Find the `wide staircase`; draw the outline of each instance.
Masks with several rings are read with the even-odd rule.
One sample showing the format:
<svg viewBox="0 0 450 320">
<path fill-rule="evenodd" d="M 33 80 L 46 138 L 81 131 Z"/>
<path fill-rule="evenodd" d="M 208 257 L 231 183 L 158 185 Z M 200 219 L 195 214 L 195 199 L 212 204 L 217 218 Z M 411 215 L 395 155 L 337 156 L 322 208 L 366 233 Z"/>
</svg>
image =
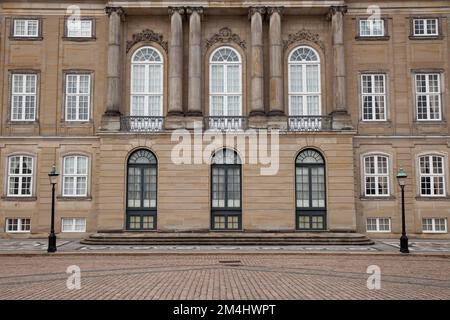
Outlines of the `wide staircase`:
<svg viewBox="0 0 450 320">
<path fill-rule="evenodd" d="M 194 233 L 181 232 L 173 233 L 151 232 L 146 233 L 128 232 L 116 232 L 112 233 L 96 233 L 81 241 L 82 244 L 93 245 L 194 245 L 250 245 L 254 246 L 275 245 L 358 245 L 371 245 L 375 243 L 365 235 L 356 233 L 334 233 L 330 232 L 298 233 L 267 233 L 245 232 L 216 232 Z"/>
</svg>

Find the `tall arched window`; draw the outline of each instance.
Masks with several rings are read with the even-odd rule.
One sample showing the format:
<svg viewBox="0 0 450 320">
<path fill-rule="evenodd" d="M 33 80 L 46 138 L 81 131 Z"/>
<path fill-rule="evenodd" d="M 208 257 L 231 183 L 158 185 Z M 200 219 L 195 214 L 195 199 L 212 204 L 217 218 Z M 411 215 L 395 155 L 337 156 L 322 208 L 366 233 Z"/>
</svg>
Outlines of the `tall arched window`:
<svg viewBox="0 0 450 320">
<path fill-rule="evenodd" d="M 132 57 L 131 70 L 131 108 L 130 112 L 131 116 L 163 116 L 163 58 L 159 51 L 152 47 L 142 47 L 135 52 Z"/>
<path fill-rule="evenodd" d="M 302 230 L 324 230 L 326 227 L 326 195 L 325 172 L 325 163 L 324 159 L 320 153 L 311 149 L 306 149 L 297 156 L 296 163 L 296 205 L 297 229 Z"/>
<path fill-rule="evenodd" d="M 211 166 L 211 228 L 217 230 L 236 230 L 241 229 L 241 160 L 239 156 L 234 150 L 226 149 L 220 149 L 213 155 Z"/>
<path fill-rule="evenodd" d="M 294 116 L 316 116 L 321 114 L 321 96 L 320 73 L 320 59 L 318 54 L 313 48 L 302 46 L 294 49 L 289 56 L 288 61 L 288 85 L 289 107 L 289 115 Z"/>
<path fill-rule="evenodd" d="M 157 160 L 153 153 L 145 149 L 141 149 L 134 152 L 128 159 L 127 172 L 127 230 L 150 230 L 156 228 L 157 191 Z"/>
<path fill-rule="evenodd" d="M 211 54 L 210 65 L 210 94 L 209 98 L 210 102 L 210 116 L 238 116 L 242 115 L 242 77 L 241 70 L 242 66 L 241 62 L 241 58 L 238 52 L 234 49 L 230 47 L 220 47 Z"/>
</svg>

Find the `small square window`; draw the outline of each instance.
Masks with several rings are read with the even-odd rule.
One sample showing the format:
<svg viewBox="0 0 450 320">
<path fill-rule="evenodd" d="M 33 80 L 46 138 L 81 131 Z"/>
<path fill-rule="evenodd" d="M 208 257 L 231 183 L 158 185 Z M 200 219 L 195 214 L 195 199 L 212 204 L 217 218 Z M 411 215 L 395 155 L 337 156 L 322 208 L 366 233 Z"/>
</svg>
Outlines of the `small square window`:
<svg viewBox="0 0 450 320">
<path fill-rule="evenodd" d="M 66 36 L 69 38 L 92 38 L 93 36 L 93 20 L 91 19 L 78 19 L 68 18 L 66 21 Z"/>
<path fill-rule="evenodd" d="M 421 37 L 434 36 L 438 36 L 439 34 L 439 20 L 436 18 L 414 18 L 413 21 L 412 25 L 413 31 L 413 36 Z"/>
<path fill-rule="evenodd" d="M 13 33 L 12 33 L 14 37 L 38 37 L 39 35 L 39 20 L 37 19 L 14 19 L 13 22 Z"/>
<path fill-rule="evenodd" d="M 423 218 L 422 221 L 422 229 L 424 233 L 447 233 L 447 219 L 445 218 Z"/>
<path fill-rule="evenodd" d="M 391 219 L 389 218 L 367 218 L 366 224 L 366 228 L 367 232 L 391 232 Z"/>
<path fill-rule="evenodd" d="M 31 230 L 31 219 L 29 218 L 7 218 L 6 221 L 6 232 L 30 232 Z"/>
<path fill-rule="evenodd" d="M 85 232 L 86 230 L 86 219 L 84 218 L 63 218 L 62 221 L 62 232 Z"/>
<path fill-rule="evenodd" d="M 366 19 L 361 19 L 359 22 L 359 36 L 362 37 L 381 37 L 385 36 L 385 29 L 384 20 L 382 19 L 376 19 L 368 18 Z"/>
</svg>

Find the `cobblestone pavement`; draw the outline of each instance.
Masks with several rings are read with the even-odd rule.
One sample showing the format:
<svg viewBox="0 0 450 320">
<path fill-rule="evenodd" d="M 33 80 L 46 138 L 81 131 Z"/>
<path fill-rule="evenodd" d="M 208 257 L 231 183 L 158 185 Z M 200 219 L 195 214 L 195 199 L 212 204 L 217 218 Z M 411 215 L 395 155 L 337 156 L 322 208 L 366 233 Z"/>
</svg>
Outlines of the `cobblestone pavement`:
<svg viewBox="0 0 450 320">
<path fill-rule="evenodd" d="M 450 299 L 450 258 L 414 255 L 333 254 L 261 254 L 257 255 L 241 254 L 230 255 L 212 254 L 155 254 L 145 255 L 56 255 L 0 256 L 0 299 L 276 299 Z M 81 290 L 67 290 L 66 283 L 69 276 L 66 271 L 69 265 L 78 265 L 81 269 Z M 379 266 L 381 273 L 381 290 L 370 290 L 366 287 L 369 275 L 366 268 L 372 265 Z"/>
<path fill-rule="evenodd" d="M 375 245 L 365 246 L 318 245 L 310 246 L 306 245 L 300 246 L 213 246 L 209 245 L 197 246 L 183 246 L 179 245 L 169 246 L 156 246 L 142 245 L 138 246 L 122 245 L 113 246 L 91 245 L 86 245 L 80 244 L 79 240 L 65 240 L 61 239 L 57 241 L 58 252 L 166 252 L 235 252 L 338 252 L 399 252 L 399 240 L 394 239 L 384 240 L 376 240 Z M 47 239 L 0 239 L 0 254 L 7 253 L 45 252 L 48 244 Z M 435 253 L 450 254 L 450 240 L 423 240 L 410 240 L 409 244 L 411 253 Z"/>
</svg>

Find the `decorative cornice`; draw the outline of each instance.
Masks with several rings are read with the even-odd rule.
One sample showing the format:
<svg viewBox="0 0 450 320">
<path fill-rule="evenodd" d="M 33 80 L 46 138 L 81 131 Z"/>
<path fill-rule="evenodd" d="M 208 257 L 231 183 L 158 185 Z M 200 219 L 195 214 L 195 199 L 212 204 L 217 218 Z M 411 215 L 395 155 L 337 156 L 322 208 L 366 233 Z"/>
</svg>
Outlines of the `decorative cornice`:
<svg viewBox="0 0 450 320">
<path fill-rule="evenodd" d="M 122 7 L 111 6 L 107 6 L 106 8 L 105 6 L 105 12 L 110 18 L 110 15 L 114 12 L 118 14 L 121 19 L 122 20 L 123 20 L 125 16 L 125 12 Z"/>
<path fill-rule="evenodd" d="M 194 12 L 197 12 L 201 17 L 203 14 L 203 7 L 186 7 L 185 10 L 186 14 L 190 15 Z"/>
<path fill-rule="evenodd" d="M 167 53 L 168 49 L 168 42 L 163 40 L 163 35 L 155 32 L 152 30 L 148 29 L 144 29 L 144 30 L 138 33 L 133 34 L 132 36 L 132 40 L 127 41 L 126 50 L 127 53 L 136 43 L 146 41 L 158 43 Z"/>
<path fill-rule="evenodd" d="M 206 47 L 208 49 L 216 43 L 225 43 L 234 42 L 240 46 L 241 48 L 246 49 L 246 44 L 244 40 L 241 40 L 240 36 L 234 33 L 233 33 L 231 29 L 227 27 L 225 27 L 221 29 L 220 28 L 219 32 L 215 33 L 211 38 L 205 41 Z"/>
<path fill-rule="evenodd" d="M 282 7 L 267 7 L 267 14 L 270 16 L 274 13 L 276 12 L 277 13 L 281 16 L 282 16 L 284 9 L 284 7 L 280 6 Z"/>
<path fill-rule="evenodd" d="M 249 11 L 248 17 L 250 20 L 255 13 L 259 13 L 262 17 L 267 12 L 266 7 L 251 7 L 250 6 Z"/>
<path fill-rule="evenodd" d="M 292 44 L 303 41 L 307 41 L 312 42 L 316 44 L 324 51 L 325 49 L 324 43 L 323 43 L 318 34 L 315 34 L 308 30 L 302 30 L 294 34 L 289 34 L 287 40 L 283 41 L 284 47 L 285 49 L 291 45 Z"/>
<path fill-rule="evenodd" d="M 168 12 L 170 17 L 171 16 L 175 13 L 179 13 L 181 16 L 185 14 L 186 10 L 185 11 L 185 7 L 168 7 Z"/>
</svg>

